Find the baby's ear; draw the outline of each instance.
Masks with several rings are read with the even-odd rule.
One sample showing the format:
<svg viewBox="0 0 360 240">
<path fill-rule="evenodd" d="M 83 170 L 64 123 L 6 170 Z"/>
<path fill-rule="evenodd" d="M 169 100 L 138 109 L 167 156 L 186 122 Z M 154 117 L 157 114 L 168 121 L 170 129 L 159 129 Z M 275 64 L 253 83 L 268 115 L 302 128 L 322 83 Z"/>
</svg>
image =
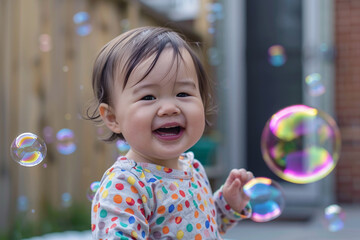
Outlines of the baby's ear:
<svg viewBox="0 0 360 240">
<path fill-rule="evenodd" d="M 103 103 L 102 102 L 99 106 L 99 112 L 102 119 L 106 125 L 112 132 L 117 133 L 121 133 L 120 125 L 117 120 L 113 108 L 107 104 Z"/>
</svg>

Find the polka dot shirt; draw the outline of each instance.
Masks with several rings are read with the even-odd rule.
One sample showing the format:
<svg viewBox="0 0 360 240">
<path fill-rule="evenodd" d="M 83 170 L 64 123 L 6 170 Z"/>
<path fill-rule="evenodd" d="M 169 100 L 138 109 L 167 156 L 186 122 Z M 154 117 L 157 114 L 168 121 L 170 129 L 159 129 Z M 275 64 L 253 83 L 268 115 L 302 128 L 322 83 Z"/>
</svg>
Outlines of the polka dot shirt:
<svg viewBox="0 0 360 240">
<path fill-rule="evenodd" d="M 183 166 L 183 170 L 171 169 L 158 165 L 146 163 L 139 163 L 121 156 L 110 169 L 106 171 L 102 179 L 101 184 L 92 202 L 91 223 L 93 239 L 99 240 L 124 239 L 193 239 L 197 240 L 204 239 L 221 239 L 221 235 L 230 227 L 243 218 L 249 217 L 247 213 L 240 214 L 232 210 L 223 197 L 220 189 L 213 195 L 204 169 L 200 162 L 194 159 L 193 153 L 190 152 L 182 155 L 179 159 Z"/>
</svg>

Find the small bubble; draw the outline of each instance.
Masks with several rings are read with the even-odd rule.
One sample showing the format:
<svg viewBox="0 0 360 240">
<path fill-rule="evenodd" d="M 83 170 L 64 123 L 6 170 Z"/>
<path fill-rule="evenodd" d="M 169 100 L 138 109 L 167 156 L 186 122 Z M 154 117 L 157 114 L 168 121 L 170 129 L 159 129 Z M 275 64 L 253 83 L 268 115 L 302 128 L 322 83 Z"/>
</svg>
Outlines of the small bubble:
<svg viewBox="0 0 360 240">
<path fill-rule="evenodd" d="M 23 166 L 30 167 L 35 166 L 42 162 L 45 157 L 47 152 L 47 148 L 45 142 L 40 138 L 36 135 L 32 133 L 22 133 L 12 142 L 10 150 L 10 154 L 13 160 L 14 160 L 18 163 Z"/>
<path fill-rule="evenodd" d="M 69 207 L 72 203 L 72 197 L 70 193 L 66 192 L 64 193 L 63 193 L 61 197 L 62 201 L 62 206 L 65 207 Z"/>
<path fill-rule="evenodd" d="M 252 212 L 251 219 L 256 222 L 266 222 L 274 219 L 280 216 L 283 211 L 285 203 L 284 197 L 283 190 L 280 185 L 275 181 L 271 179 L 263 177 L 254 178 L 244 185 L 243 189 L 245 194 L 250 198 L 250 204 L 252 208 Z"/>
<path fill-rule="evenodd" d="M 96 192 L 100 186 L 100 182 L 98 181 L 96 181 L 92 183 L 91 182 L 90 186 L 87 191 L 87 197 L 89 201 L 92 201 L 96 193 Z"/>
<path fill-rule="evenodd" d="M 51 36 L 47 34 L 41 34 L 39 37 L 39 47 L 42 52 L 48 52 L 52 49 Z"/>
<path fill-rule="evenodd" d="M 285 49 L 283 46 L 279 45 L 274 45 L 268 48 L 268 60 L 271 65 L 277 67 L 279 67 L 285 64 L 286 60 L 286 56 Z"/>
<path fill-rule="evenodd" d="M 75 142 L 75 137 L 74 132 L 70 129 L 64 128 L 60 130 L 59 130 L 57 134 L 56 133 L 57 143 L 57 148 L 58 152 L 64 155 L 68 155 L 73 153 L 76 149 L 77 148 Z"/>
<path fill-rule="evenodd" d="M 336 232 L 344 228 L 345 213 L 342 208 L 338 205 L 336 204 L 334 204 L 329 206 L 324 209 L 324 213 L 325 223 L 328 230 L 332 232 Z"/>
</svg>

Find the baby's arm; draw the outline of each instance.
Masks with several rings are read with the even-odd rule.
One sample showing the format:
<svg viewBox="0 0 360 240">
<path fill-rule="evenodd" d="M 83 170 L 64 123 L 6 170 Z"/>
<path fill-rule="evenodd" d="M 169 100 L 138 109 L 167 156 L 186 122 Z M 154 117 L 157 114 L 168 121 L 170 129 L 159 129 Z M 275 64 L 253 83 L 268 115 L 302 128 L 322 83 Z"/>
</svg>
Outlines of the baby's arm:
<svg viewBox="0 0 360 240">
<path fill-rule="evenodd" d="M 253 174 L 249 172 L 244 169 L 233 169 L 230 173 L 225 183 L 214 195 L 217 211 L 217 220 L 219 228 L 220 233 L 224 233 L 230 228 L 238 221 L 245 218 L 249 218 L 251 214 L 251 209 L 249 204 L 249 198 L 243 191 L 243 187 L 247 182 L 253 178 Z"/>
<path fill-rule="evenodd" d="M 140 181 L 131 173 L 127 171 L 110 171 L 104 179 L 93 201 L 92 208 L 92 223 L 93 239 L 146 239 L 149 235 L 149 225 L 147 219 L 151 216 L 148 216 L 148 208 L 146 203 L 148 198 L 146 190 L 141 185 Z"/>
</svg>

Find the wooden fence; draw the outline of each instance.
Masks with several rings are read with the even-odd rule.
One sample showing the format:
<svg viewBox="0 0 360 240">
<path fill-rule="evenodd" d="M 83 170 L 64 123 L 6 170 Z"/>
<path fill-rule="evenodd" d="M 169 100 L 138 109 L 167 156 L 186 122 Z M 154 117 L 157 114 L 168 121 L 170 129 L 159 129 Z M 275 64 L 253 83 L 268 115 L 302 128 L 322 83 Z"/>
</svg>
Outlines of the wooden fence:
<svg viewBox="0 0 360 240">
<path fill-rule="evenodd" d="M 27 200 L 27 211 L 35 211 L 33 218 L 41 214 L 41 204 L 48 201 L 55 206 L 61 206 L 62 202 L 61 195 L 67 192 L 74 202 L 81 202 L 90 206 L 90 202 L 86 197 L 86 192 L 92 182 L 100 180 L 104 171 L 115 159 L 117 150 L 114 144 L 107 144 L 98 140 L 99 134 L 104 128 L 96 128 L 93 123 L 81 119 L 81 114 L 92 95 L 91 82 L 92 64 L 99 49 L 107 42 L 127 29 L 144 25 L 158 25 L 165 24 L 165 20 L 154 15 L 137 0 L 123 1 L 87 0 L 0 0 L 0 170 L 0 231 L 9 228 L 19 208 L 19 198 L 24 195 Z M 45 160 L 39 165 L 32 167 L 21 166 L 10 158 L 10 144 L 20 133 L 31 132 L 43 138 L 45 129 L 54 132 L 47 143 L 48 151 Z M 62 128 L 68 128 L 74 131 L 77 150 L 69 155 L 60 154 L 56 148 L 55 134 Z M 184 27 L 183 31 L 196 41 L 201 41 L 206 34 L 206 20 L 200 18 L 189 28 Z M 90 34 L 79 35 L 73 19 L 74 14 L 83 11 L 90 15 L 88 22 L 91 29 Z"/>
</svg>

